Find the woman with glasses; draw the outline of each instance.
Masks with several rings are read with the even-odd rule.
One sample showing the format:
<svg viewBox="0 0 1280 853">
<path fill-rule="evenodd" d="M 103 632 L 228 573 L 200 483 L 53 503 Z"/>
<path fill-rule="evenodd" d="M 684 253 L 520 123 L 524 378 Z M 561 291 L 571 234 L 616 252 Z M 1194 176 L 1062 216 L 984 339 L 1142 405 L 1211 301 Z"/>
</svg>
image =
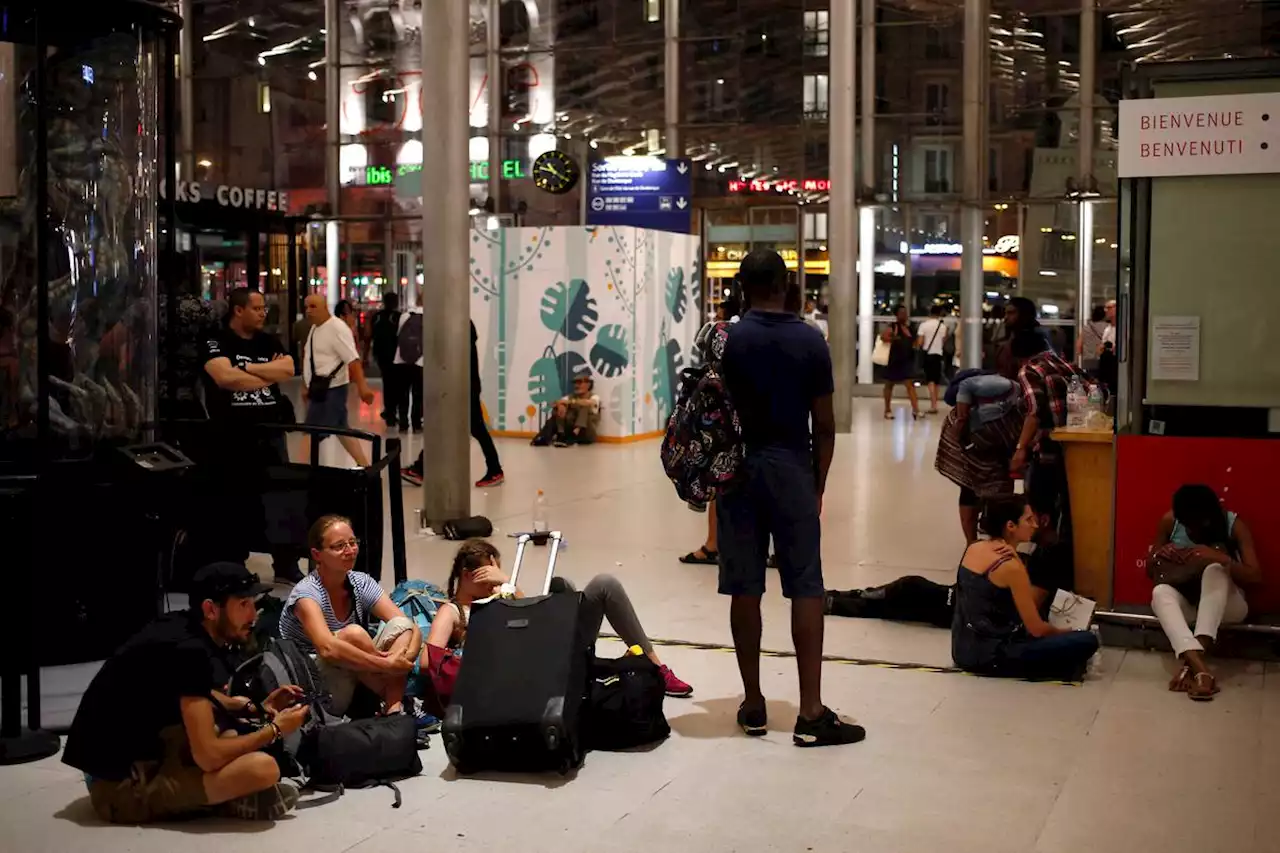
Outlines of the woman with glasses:
<svg viewBox="0 0 1280 853">
<path fill-rule="evenodd" d="M 372 576 L 353 570 L 359 551 L 359 540 L 355 537 L 349 519 L 335 515 L 325 515 L 310 528 L 308 539 L 316 569 L 294 587 L 287 600 L 280 621 L 280 637 L 295 642 L 302 651 L 315 655 L 324 684 L 331 697 L 330 712 L 345 715 L 361 685 L 377 697 L 381 713 L 400 712 L 407 678 L 422 646 L 422 636 L 414 621 L 404 616 Z M 383 623 L 376 636 L 370 634 L 369 625 Z"/>
</svg>

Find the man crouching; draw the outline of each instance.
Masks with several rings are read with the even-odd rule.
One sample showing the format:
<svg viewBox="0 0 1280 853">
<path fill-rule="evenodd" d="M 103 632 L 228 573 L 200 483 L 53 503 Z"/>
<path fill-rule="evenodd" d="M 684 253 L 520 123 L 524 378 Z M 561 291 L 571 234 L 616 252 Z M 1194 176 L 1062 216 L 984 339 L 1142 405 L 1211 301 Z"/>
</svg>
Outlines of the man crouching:
<svg viewBox="0 0 1280 853">
<path fill-rule="evenodd" d="M 298 803 L 299 791 L 281 780 L 276 760 L 263 749 L 303 726 L 309 707 L 298 703 L 302 690 L 291 685 L 272 692 L 261 710 L 266 723 L 244 735 L 220 731 L 214 716 L 243 716 L 255 710 L 248 699 L 222 694 L 232 672 L 226 654 L 247 641 L 256 618 L 254 597 L 270 589 L 239 563 L 216 563 L 198 570 L 190 585 L 191 610 L 162 615 L 123 645 L 102 667 L 84 694 L 68 736 L 63 762 L 84 772 L 94 810 L 104 821 L 133 824 L 212 814 L 258 820 L 278 820 Z"/>
</svg>

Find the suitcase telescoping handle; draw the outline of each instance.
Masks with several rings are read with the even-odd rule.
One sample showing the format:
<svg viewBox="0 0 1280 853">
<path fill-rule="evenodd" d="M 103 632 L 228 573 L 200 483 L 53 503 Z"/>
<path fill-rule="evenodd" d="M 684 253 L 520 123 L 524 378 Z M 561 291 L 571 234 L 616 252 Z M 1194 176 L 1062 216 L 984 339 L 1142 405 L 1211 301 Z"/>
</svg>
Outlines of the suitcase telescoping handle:
<svg viewBox="0 0 1280 853">
<path fill-rule="evenodd" d="M 562 537 L 561 532 L 555 531 L 547 534 L 550 548 L 546 574 L 541 595 L 549 595 L 551 582 L 555 572 L 555 568 Z M 527 533 L 518 536 L 516 553 L 513 563 L 511 582 L 512 586 L 517 586 L 517 582 L 527 545 L 532 541 L 532 536 Z"/>
</svg>

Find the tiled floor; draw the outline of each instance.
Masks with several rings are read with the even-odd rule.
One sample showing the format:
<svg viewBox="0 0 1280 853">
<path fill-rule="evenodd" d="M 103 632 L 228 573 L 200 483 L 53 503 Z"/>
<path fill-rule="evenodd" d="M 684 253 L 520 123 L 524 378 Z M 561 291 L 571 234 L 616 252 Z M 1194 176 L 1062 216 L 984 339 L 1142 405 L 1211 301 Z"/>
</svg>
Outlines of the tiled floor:
<svg viewBox="0 0 1280 853">
<path fill-rule="evenodd" d="M 438 744 L 424 754 L 424 774 L 402 784 L 404 807 L 393 811 L 387 790 L 351 791 L 339 802 L 301 811 L 270 828 L 214 821 L 149 828 L 107 827 L 95 822 L 77 774 L 56 761 L 0 769 L 0 850 L 61 852 L 79 846 L 104 851 L 224 850 L 231 846 L 329 853 L 378 853 L 392 849 L 564 851 L 809 851 L 1038 853 L 1155 850 L 1171 853 L 1270 853 L 1280 848 L 1280 667 L 1241 663 L 1224 667 L 1223 694 L 1203 706 L 1165 692 L 1169 663 L 1158 655 L 1108 650 L 1099 677 L 1079 687 L 988 681 L 957 675 L 830 663 L 825 672 L 826 701 L 868 726 L 868 742 L 841 750 L 803 751 L 789 745 L 795 693 L 793 662 L 770 657 L 763 664 L 774 731 L 758 741 L 739 736 L 732 724 L 740 687 L 731 653 L 662 646 L 663 659 L 697 688 L 693 700 L 668 700 L 673 738 L 649 753 L 592 755 L 575 778 L 455 779 Z M 537 451 L 512 440 L 500 443 L 509 484 L 477 495 L 474 510 L 492 517 L 501 535 L 526 525 L 536 488 L 550 498 L 553 524 L 566 532 L 561 571 L 578 580 L 609 571 L 624 579 L 652 636 L 727 644 L 727 604 L 714 593 L 714 570 L 679 566 L 676 557 L 699 543 L 706 519 L 683 508 L 662 475 L 654 444 Z M 961 551 L 952 489 L 931 470 L 938 422 L 882 421 L 877 401 L 858 401 L 855 434 L 841 439 L 826 505 L 824 555 L 830 586 L 866 585 L 912 571 L 945 580 Z M 930 628 L 830 619 L 827 628 L 827 651 L 853 658 L 948 664 L 949 635 Z M 410 574 L 442 582 L 453 546 L 430 538 L 409 539 Z M 773 591 L 766 601 L 766 647 L 789 647 L 786 605 Z M 619 645 L 602 641 L 602 652 L 616 655 Z M 410 436 L 410 455 L 416 454 L 420 436 Z"/>
</svg>

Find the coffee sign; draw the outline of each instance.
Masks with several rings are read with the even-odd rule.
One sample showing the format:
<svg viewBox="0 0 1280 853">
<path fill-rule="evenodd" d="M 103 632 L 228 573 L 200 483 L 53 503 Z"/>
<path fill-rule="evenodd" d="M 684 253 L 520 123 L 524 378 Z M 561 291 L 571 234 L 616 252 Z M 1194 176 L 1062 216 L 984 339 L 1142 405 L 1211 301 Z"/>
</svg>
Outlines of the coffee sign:
<svg viewBox="0 0 1280 853">
<path fill-rule="evenodd" d="M 179 181 L 176 199 L 179 203 L 199 204 L 210 200 L 220 206 L 238 209 L 286 212 L 288 208 L 288 195 L 286 191 L 270 190 L 232 185 L 221 185 L 215 186 L 198 182 Z M 165 181 L 160 182 L 160 193 L 162 198 L 167 198 Z"/>
</svg>

